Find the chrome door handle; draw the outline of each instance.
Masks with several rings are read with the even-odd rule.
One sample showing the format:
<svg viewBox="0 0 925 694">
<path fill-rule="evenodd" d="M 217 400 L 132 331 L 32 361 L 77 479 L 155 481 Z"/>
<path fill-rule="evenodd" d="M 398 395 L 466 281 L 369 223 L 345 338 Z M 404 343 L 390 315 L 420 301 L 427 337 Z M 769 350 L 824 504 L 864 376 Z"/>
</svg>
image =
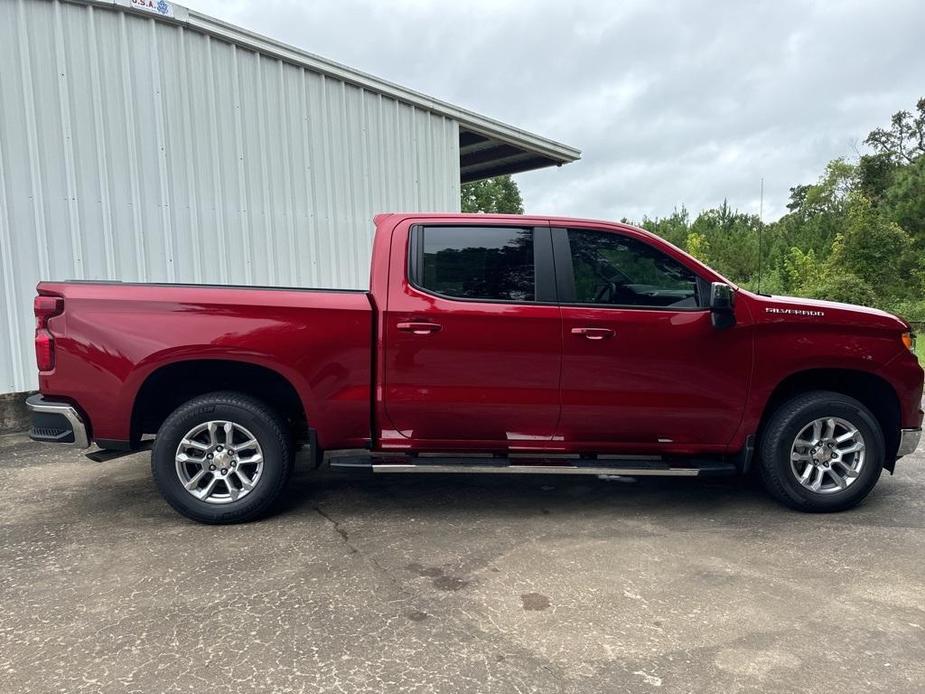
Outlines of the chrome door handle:
<svg viewBox="0 0 925 694">
<path fill-rule="evenodd" d="M 613 329 L 607 328 L 585 327 L 571 328 L 571 334 L 584 337 L 585 339 L 598 341 L 610 338 L 614 336 L 615 332 Z"/>
<path fill-rule="evenodd" d="M 397 329 L 404 332 L 409 332 L 416 335 L 425 335 L 435 333 L 440 331 L 442 327 L 440 324 L 422 321 L 410 321 L 408 322 L 401 322 L 397 323 Z"/>
</svg>

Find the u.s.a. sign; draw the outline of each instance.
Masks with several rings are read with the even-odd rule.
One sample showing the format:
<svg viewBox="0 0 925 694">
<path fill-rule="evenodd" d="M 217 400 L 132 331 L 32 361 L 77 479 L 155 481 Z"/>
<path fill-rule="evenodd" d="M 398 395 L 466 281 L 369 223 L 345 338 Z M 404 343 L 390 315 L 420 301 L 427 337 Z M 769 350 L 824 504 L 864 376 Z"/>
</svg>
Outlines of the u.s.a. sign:
<svg viewBox="0 0 925 694">
<path fill-rule="evenodd" d="M 138 9 L 161 15 L 167 17 L 175 17 L 173 4 L 164 0 L 131 0 L 131 8 Z"/>
</svg>

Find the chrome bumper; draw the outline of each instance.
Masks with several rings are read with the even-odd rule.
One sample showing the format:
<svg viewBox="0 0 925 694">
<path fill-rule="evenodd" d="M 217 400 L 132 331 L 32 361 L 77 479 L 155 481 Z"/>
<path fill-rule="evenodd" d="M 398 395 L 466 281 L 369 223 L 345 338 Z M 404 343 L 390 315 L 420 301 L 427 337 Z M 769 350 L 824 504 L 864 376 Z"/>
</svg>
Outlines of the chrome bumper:
<svg viewBox="0 0 925 694">
<path fill-rule="evenodd" d="M 897 452 L 897 457 L 908 455 L 914 452 L 917 448 L 919 444 L 922 431 L 920 427 L 916 429 L 902 429 L 900 432 L 900 440 Z"/>
<path fill-rule="evenodd" d="M 36 394 L 27 399 L 26 406 L 33 414 L 33 424 L 29 437 L 40 442 L 72 445 L 82 448 L 89 448 L 87 429 L 77 410 L 72 406 L 65 403 L 46 401 L 42 395 Z M 47 422 L 36 422 L 36 415 L 53 415 L 59 420 L 50 427 Z"/>
</svg>

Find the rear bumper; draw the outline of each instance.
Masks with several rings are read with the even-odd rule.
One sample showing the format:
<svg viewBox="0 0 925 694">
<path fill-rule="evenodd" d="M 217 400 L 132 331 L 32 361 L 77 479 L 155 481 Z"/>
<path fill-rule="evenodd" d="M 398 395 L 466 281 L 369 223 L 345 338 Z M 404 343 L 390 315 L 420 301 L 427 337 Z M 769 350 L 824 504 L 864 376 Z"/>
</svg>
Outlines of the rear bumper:
<svg viewBox="0 0 925 694">
<path fill-rule="evenodd" d="M 67 403 L 47 401 L 42 395 L 38 394 L 27 398 L 26 405 L 32 416 L 32 424 L 29 435 L 32 440 L 47 443 L 67 444 L 76 446 L 80 448 L 89 448 L 89 443 L 86 426 L 76 409 Z"/>
<path fill-rule="evenodd" d="M 922 431 L 920 427 L 913 429 L 904 429 L 900 430 L 900 440 L 897 452 L 897 457 L 908 455 L 915 451 L 919 444 Z"/>
</svg>

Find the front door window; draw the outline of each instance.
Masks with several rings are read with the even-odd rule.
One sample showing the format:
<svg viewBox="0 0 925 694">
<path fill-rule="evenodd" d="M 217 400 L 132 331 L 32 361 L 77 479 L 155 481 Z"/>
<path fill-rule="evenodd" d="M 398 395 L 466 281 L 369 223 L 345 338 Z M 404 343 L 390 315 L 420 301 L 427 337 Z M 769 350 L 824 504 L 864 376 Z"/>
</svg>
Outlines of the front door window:
<svg viewBox="0 0 925 694">
<path fill-rule="evenodd" d="M 573 230 L 568 231 L 575 282 L 575 303 L 617 306 L 661 308 L 696 308 L 698 304 L 697 281 L 693 272 L 677 261 L 642 241 L 623 235 L 603 233 L 591 230 Z"/>
</svg>

